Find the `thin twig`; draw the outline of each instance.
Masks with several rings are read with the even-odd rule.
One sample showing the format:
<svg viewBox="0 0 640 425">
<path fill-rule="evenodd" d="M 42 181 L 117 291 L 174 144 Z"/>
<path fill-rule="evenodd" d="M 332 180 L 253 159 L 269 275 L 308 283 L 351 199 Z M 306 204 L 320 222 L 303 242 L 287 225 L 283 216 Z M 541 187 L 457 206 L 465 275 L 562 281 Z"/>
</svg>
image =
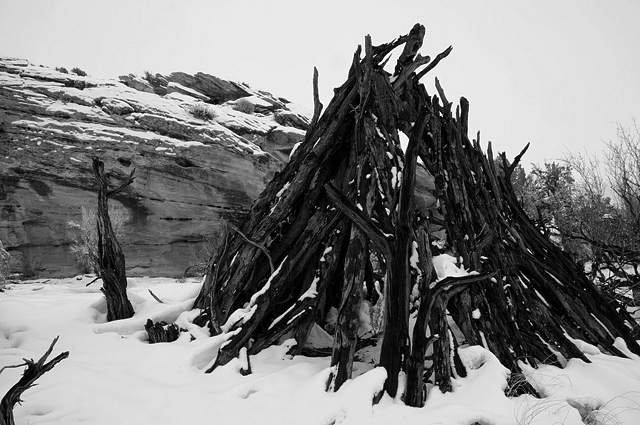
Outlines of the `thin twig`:
<svg viewBox="0 0 640 425">
<path fill-rule="evenodd" d="M 506 180 L 510 180 L 512 174 L 516 167 L 519 163 L 521 159 L 524 155 L 528 149 L 531 143 L 527 143 L 525 147 L 522 150 L 514 159 L 511 165 L 504 169 L 508 170 L 505 174 L 506 178 Z M 504 163 L 503 166 L 504 168 Z"/>
<path fill-rule="evenodd" d="M 27 366 L 27 364 L 26 362 L 21 364 L 15 365 L 11 365 L 2 367 L 0 370 L 0 374 L 6 369 L 13 368 L 17 368 L 25 366 Z"/>
<path fill-rule="evenodd" d="M 164 304 L 164 302 L 154 294 L 151 290 L 152 289 L 148 289 L 148 291 L 154 299 L 160 303 Z"/>
<path fill-rule="evenodd" d="M 232 223 L 228 223 L 229 225 L 243 240 L 259 249 L 267 256 L 269 263 L 272 276 L 275 271 L 275 268 L 270 254 L 266 247 L 258 243 L 251 240 L 241 231 L 234 225 Z"/>
<path fill-rule="evenodd" d="M 87 287 L 94 283 L 95 282 L 99 279 L 101 278 L 99 276 L 95 278 L 85 285 Z"/>
</svg>

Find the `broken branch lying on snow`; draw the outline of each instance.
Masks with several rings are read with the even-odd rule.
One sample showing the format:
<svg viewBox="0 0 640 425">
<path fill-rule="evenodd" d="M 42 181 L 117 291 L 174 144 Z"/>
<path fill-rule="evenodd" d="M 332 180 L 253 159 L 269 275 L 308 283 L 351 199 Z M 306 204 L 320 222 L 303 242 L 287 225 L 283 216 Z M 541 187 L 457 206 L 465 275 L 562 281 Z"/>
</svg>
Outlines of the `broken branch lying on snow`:
<svg viewBox="0 0 640 425">
<path fill-rule="evenodd" d="M 35 385 L 35 381 L 45 373 L 49 371 L 58 363 L 69 356 L 69 352 L 64 352 L 55 357 L 50 362 L 46 362 L 59 338 L 58 335 L 52 342 L 47 350 L 38 361 L 24 359 L 26 363 L 14 367 L 26 366 L 24 373 L 18 382 L 9 389 L 0 402 L 0 425 L 14 425 L 13 408 L 16 404 L 21 402 L 20 398 L 23 392 Z"/>
</svg>

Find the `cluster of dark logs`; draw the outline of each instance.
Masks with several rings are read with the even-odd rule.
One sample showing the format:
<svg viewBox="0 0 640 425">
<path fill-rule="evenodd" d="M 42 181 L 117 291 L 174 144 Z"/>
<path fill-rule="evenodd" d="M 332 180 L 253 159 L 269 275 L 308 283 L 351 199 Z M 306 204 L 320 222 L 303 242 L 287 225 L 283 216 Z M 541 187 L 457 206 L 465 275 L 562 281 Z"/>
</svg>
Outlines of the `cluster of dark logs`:
<svg viewBox="0 0 640 425">
<path fill-rule="evenodd" d="M 305 343 L 315 322 L 321 323 L 330 307 L 337 308 L 330 376 L 326 390 L 337 390 L 351 375 L 355 352 L 372 341 L 359 339 L 361 302 L 384 303 L 384 325 L 379 363 L 388 373 L 384 389 L 391 397 L 397 394 L 399 372 L 407 373 L 405 403 L 420 407 L 424 402 L 425 380 L 431 380 L 443 391 L 451 391 L 451 377 L 467 375 L 456 349 L 462 344 L 481 345 L 493 352 L 504 365 L 517 372 L 519 360 L 535 366 L 541 362 L 559 363 L 558 357 L 587 359 L 573 341 L 579 338 L 617 356 L 625 356 L 614 339 L 621 338 L 632 352 L 640 354 L 638 323 L 609 295 L 600 292 L 569 257 L 538 230 L 520 206 L 509 179 L 525 150 L 510 164 L 504 155 L 496 165 L 490 143 L 486 156 L 478 140 L 468 139 L 468 102 L 463 97 L 455 112 L 436 78 L 437 95 L 430 96 L 419 80 L 451 52 L 451 46 L 433 59 L 419 54 L 426 29 L 417 23 L 408 35 L 375 47 L 367 36 L 364 51 L 356 50 L 347 81 L 339 89 L 323 114 L 314 72 L 314 115 L 306 137 L 282 172 L 278 173 L 252 206 L 251 214 L 241 228 L 233 228 L 210 263 L 206 279 L 194 306 L 203 312 L 194 323 L 207 324 L 213 335 L 228 333 L 210 371 L 243 353 L 253 354 L 289 335 L 298 341 L 291 354 L 305 353 Z M 95 158 L 92 166 L 98 182 L 98 263 L 110 321 L 131 317 L 134 311 L 126 295 L 125 260 L 109 220 L 107 202 L 133 182 L 133 173 L 110 191 L 102 162 Z M 38 362 L 28 361 L 24 377 L 2 398 L 0 424 L 13 424 L 12 407 L 36 379 L 69 354 L 65 352 L 45 364 L 55 342 Z M 425 167 L 435 180 L 437 207 L 425 210 L 417 206 L 415 195 L 417 167 Z M 432 255 L 439 254 L 444 245 L 470 274 L 462 277 L 436 276 Z M 177 340 L 178 326 L 148 321 L 145 327 L 151 343 Z M 393 73 L 384 70 L 392 51 L 402 48 Z M 437 240 L 432 229 L 445 229 L 446 240 Z M 412 334 L 408 334 L 410 314 L 416 319 Z M 402 133 L 409 141 L 404 151 L 400 142 Z M 420 294 L 411 301 L 411 292 Z"/>
<path fill-rule="evenodd" d="M 379 364 L 389 372 L 384 390 L 393 397 L 398 390 L 398 373 L 407 373 L 406 404 L 419 407 L 424 401 L 424 379 L 430 379 L 444 391 L 451 390 L 451 376 L 466 374 L 457 354 L 459 344 L 482 344 L 515 372 L 518 361 L 558 363 L 558 356 L 588 360 L 572 341 L 574 337 L 598 346 L 615 355 L 624 355 L 614 344 L 614 338 L 621 337 L 631 351 L 640 354 L 635 321 L 587 279 L 568 256 L 537 230 L 519 205 L 510 183 L 510 176 L 522 153 L 510 165 L 503 154 L 501 164 L 495 165 L 490 144 L 486 156 L 478 140 L 468 139 L 468 102 L 463 97 L 455 113 L 436 78 L 437 95 L 430 96 L 419 80 L 452 51 L 450 47 L 432 59 L 418 53 L 426 31 L 418 24 L 409 33 L 389 43 L 373 46 L 369 37 L 355 53 L 347 81 L 335 91 L 335 96 L 322 115 L 317 92 L 317 72 L 314 76 L 315 112 L 305 139 L 281 173 L 277 174 L 254 204 L 245 225 L 231 232 L 210 264 L 204 285 L 195 303 L 212 334 L 229 333 L 211 370 L 230 361 L 246 349 L 249 356 L 287 336 L 295 337 L 300 353 L 314 323 L 321 322 L 330 306 L 338 309 L 331 360 L 332 372 L 326 389 L 337 390 L 351 375 L 360 324 L 359 309 L 363 299 L 376 301 L 375 280 L 384 282 L 384 326 Z M 460 278 L 441 278 L 434 272 L 432 256 L 438 252 L 432 232 L 435 225 L 446 228 L 446 246 L 471 275 Z M 424 166 L 435 179 L 438 205 L 434 210 L 419 210 L 415 201 L 416 168 Z M 402 49 L 392 74 L 383 68 L 395 49 Z M 415 287 L 419 292 L 417 311 L 411 312 L 410 294 Z M 409 314 L 417 315 L 413 335 L 409 335 Z M 400 145 L 402 133 L 409 139 L 405 151 Z M 456 337 L 451 330 L 452 321 L 464 337 Z M 427 348 L 432 345 L 432 354 L 426 363 Z"/>
<path fill-rule="evenodd" d="M 168 324 L 165 322 L 154 322 L 149 318 L 145 324 L 145 329 L 147 333 L 148 337 L 148 342 L 151 344 L 155 343 L 170 342 L 177 340 L 181 331 L 179 327 L 175 324 Z"/>
<path fill-rule="evenodd" d="M 127 296 L 126 290 L 127 286 L 125 260 L 121 247 L 116 237 L 108 212 L 108 200 L 121 192 L 134 181 L 134 174 L 135 170 L 114 189 L 109 190 L 109 182 L 104 170 L 104 163 L 97 158 L 93 158 L 92 164 L 98 187 L 97 230 L 98 241 L 97 252 L 97 260 L 99 275 L 103 282 L 101 289 L 106 298 L 107 310 L 107 320 L 111 321 L 129 318 L 134 315 L 134 309 Z"/>
</svg>

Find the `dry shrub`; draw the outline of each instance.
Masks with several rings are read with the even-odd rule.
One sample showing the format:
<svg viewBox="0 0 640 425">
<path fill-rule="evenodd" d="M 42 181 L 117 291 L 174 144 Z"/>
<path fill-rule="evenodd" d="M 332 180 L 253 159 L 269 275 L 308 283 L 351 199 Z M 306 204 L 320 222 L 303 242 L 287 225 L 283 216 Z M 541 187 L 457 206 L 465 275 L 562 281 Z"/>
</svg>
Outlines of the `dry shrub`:
<svg viewBox="0 0 640 425">
<path fill-rule="evenodd" d="M 79 76 L 87 76 L 87 73 L 81 69 L 77 67 L 75 67 L 71 69 L 71 73 L 73 73 Z"/>
<path fill-rule="evenodd" d="M 74 256 L 77 267 L 81 273 L 98 273 L 98 257 L 97 210 L 81 206 L 82 216 L 82 220 L 80 223 L 73 221 L 69 221 L 67 225 L 72 231 L 72 242 L 70 250 Z M 127 220 L 127 214 L 122 210 L 109 207 L 109 215 L 114 232 L 117 238 L 123 236 L 123 229 L 124 225 Z"/>
<path fill-rule="evenodd" d="M 204 120 L 205 121 L 209 121 L 217 117 L 216 113 L 212 109 L 201 103 L 197 103 L 190 106 L 188 110 L 191 115 L 198 119 Z"/>
<path fill-rule="evenodd" d="M 233 109 L 247 114 L 253 114 L 255 109 L 255 105 L 252 102 L 245 98 L 241 98 L 236 101 L 233 107 Z"/>
</svg>

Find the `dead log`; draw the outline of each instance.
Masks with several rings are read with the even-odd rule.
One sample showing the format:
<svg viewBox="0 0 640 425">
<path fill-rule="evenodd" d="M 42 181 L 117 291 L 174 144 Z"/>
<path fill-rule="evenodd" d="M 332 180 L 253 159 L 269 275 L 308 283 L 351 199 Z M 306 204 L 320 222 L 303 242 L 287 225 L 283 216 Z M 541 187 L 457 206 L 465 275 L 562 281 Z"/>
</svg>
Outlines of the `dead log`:
<svg viewBox="0 0 640 425">
<path fill-rule="evenodd" d="M 342 296 L 338 312 L 337 326 L 334 335 L 334 343 L 331 362 L 332 370 L 327 385 L 327 390 L 336 391 L 341 387 L 344 382 L 351 378 L 353 362 L 358 338 L 358 330 L 360 326 L 360 322 L 358 313 L 362 295 L 362 288 L 361 284 L 364 280 L 365 261 L 368 254 L 367 241 L 361 231 L 356 228 L 352 228 L 349 244 L 346 255 L 345 271 Z"/>
<path fill-rule="evenodd" d="M 149 318 L 145 324 L 145 329 L 148 336 L 148 340 L 149 344 L 160 343 L 172 342 L 178 339 L 181 331 L 179 327 L 175 323 L 171 324 L 167 324 L 166 322 L 154 322 Z"/>
<path fill-rule="evenodd" d="M 108 199 L 118 194 L 133 182 L 135 169 L 116 189 L 109 190 L 109 184 L 104 171 L 104 163 L 97 158 L 93 158 L 93 169 L 98 185 L 97 231 L 98 235 L 98 260 L 99 274 L 103 281 L 103 285 L 101 289 L 105 296 L 107 304 L 107 320 L 111 321 L 129 318 L 134 315 L 134 311 L 126 293 L 127 286 L 125 264 L 125 259 L 112 226 L 108 211 Z"/>
<path fill-rule="evenodd" d="M 14 425 L 13 409 L 16 404 L 22 402 L 21 398 L 22 393 L 35 385 L 36 380 L 40 378 L 45 373 L 49 371 L 58 363 L 69 356 L 69 352 L 62 352 L 48 362 L 46 362 L 59 338 L 57 336 L 52 342 L 45 354 L 36 362 L 32 359 L 30 360 L 24 359 L 26 368 L 22 376 L 18 382 L 9 389 L 0 402 L 0 425 Z"/>
</svg>

